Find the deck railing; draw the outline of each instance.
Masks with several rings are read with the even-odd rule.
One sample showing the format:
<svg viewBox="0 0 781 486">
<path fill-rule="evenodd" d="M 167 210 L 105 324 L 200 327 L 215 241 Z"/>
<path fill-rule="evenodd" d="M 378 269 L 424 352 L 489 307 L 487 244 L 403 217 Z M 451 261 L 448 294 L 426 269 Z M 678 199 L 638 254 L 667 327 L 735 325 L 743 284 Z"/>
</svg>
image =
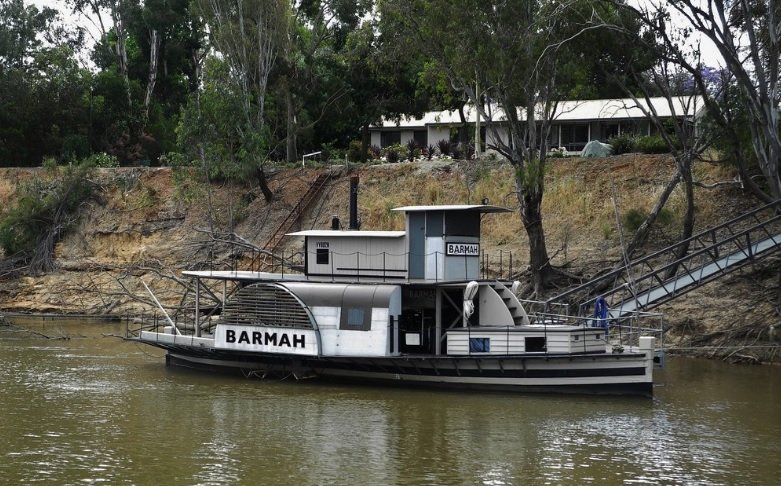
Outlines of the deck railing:
<svg viewBox="0 0 781 486">
<path fill-rule="evenodd" d="M 402 276 L 406 279 L 410 257 L 417 254 L 411 253 L 377 252 L 376 253 L 360 252 L 345 253 L 330 251 L 328 272 L 336 279 L 353 276 L 357 280 L 392 282 L 398 282 Z M 457 280 L 481 279 L 514 280 L 520 276 L 521 269 L 513 252 L 506 250 L 481 251 L 479 256 L 447 256 L 449 263 L 447 268 L 456 269 L 460 266 L 452 264 L 455 259 L 461 258 L 463 275 L 459 277 L 445 278 L 441 276 L 445 268 L 440 265 L 446 256 L 444 252 L 431 252 L 421 255 L 424 261 L 434 261 L 433 278 L 426 278 L 435 282 Z M 231 259 L 225 269 L 225 265 L 208 264 L 209 268 L 216 270 L 226 270 L 238 273 L 245 270 L 272 273 L 276 273 L 281 280 L 288 276 L 303 275 L 307 261 L 315 261 L 317 253 L 292 250 L 279 252 L 272 258 L 266 259 L 265 266 L 257 267 L 262 250 L 245 252 L 242 258 Z M 474 275 L 475 264 L 478 267 Z M 247 261 L 253 263 L 246 265 Z"/>
</svg>

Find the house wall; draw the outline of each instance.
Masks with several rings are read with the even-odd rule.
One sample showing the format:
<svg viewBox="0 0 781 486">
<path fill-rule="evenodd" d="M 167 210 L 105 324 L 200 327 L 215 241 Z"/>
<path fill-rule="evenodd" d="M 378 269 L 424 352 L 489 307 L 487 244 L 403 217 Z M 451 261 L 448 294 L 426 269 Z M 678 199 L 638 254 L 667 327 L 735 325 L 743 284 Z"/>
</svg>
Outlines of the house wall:
<svg viewBox="0 0 781 486">
<path fill-rule="evenodd" d="M 371 138 L 370 139 L 370 145 L 374 146 L 381 147 L 381 136 L 379 131 L 372 131 L 370 134 Z"/>
<path fill-rule="evenodd" d="M 428 126 L 428 144 L 436 146 L 440 140 L 445 140 L 449 141 L 450 137 L 450 131 L 449 127 L 435 126 Z"/>
</svg>

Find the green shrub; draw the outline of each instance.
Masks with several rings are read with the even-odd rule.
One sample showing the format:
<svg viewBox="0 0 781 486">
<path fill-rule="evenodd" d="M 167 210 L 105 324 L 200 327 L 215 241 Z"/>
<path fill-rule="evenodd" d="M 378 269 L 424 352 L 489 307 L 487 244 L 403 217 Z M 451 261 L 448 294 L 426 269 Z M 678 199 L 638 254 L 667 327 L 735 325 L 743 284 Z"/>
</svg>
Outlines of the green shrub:
<svg viewBox="0 0 781 486">
<path fill-rule="evenodd" d="M 656 219 L 656 223 L 662 226 L 668 226 L 672 224 L 674 219 L 673 212 L 665 208 L 662 208 L 657 215 Z"/>
<path fill-rule="evenodd" d="M 632 232 L 637 231 L 646 219 L 648 214 L 638 209 L 631 209 L 624 213 L 622 220 L 623 225 L 627 230 Z"/>
<path fill-rule="evenodd" d="M 410 139 L 406 145 L 406 155 L 407 159 L 411 162 L 415 160 L 419 156 L 421 152 L 418 147 L 417 143 L 414 139 Z"/>
<path fill-rule="evenodd" d="M 382 149 L 385 157 L 386 157 L 387 162 L 392 163 L 397 163 L 399 160 L 401 155 L 406 149 L 399 144 L 395 144 Z"/>
<path fill-rule="evenodd" d="M 435 145 L 431 144 L 429 144 L 426 151 L 426 159 L 431 160 L 435 154 L 437 149 Z"/>
<path fill-rule="evenodd" d="M 450 141 L 444 139 L 437 141 L 437 144 L 439 151 L 442 156 L 449 156 L 451 153 L 451 145 Z"/>
<path fill-rule="evenodd" d="M 110 155 L 102 152 L 93 154 L 83 160 L 82 164 L 88 166 L 100 168 L 116 168 L 120 166 L 118 158 L 116 156 Z"/>
<path fill-rule="evenodd" d="M 353 162 L 360 161 L 364 160 L 368 154 L 368 150 L 366 154 L 362 154 L 362 140 L 352 140 L 349 144 L 347 155 L 348 159 Z"/>
<path fill-rule="evenodd" d="M 652 135 L 650 136 L 644 136 L 637 139 L 636 145 L 639 152 L 649 154 L 655 154 L 670 153 L 670 148 L 666 141 L 659 135 Z"/>
<path fill-rule="evenodd" d="M 613 155 L 618 155 L 626 153 L 637 152 L 637 137 L 632 134 L 622 134 L 611 138 L 607 141 L 612 147 L 613 151 Z"/>
<path fill-rule="evenodd" d="M 553 158 L 562 158 L 566 157 L 567 152 L 565 148 L 558 147 L 560 148 L 552 148 L 548 153 L 548 157 Z"/>
</svg>

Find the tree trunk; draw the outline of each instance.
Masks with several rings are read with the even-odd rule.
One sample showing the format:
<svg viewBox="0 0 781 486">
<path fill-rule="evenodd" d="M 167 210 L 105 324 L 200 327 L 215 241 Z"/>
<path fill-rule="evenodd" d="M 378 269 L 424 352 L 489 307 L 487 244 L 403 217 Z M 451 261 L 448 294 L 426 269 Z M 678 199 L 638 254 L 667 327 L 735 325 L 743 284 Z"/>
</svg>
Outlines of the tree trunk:
<svg viewBox="0 0 781 486">
<path fill-rule="evenodd" d="M 364 124 L 361 129 L 361 148 L 362 146 L 360 160 L 364 164 L 367 160 L 368 153 L 370 142 L 370 134 L 368 128 L 368 124 Z"/>
<path fill-rule="evenodd" d="M 659 213 L 664 207 L 667 201 L 675 188 L 681 180 L 681 174 L 677 171 L 671 180 L 670 180 L 646 219 L 640 226 L 636 232 L 631 242 L 627 245 L 626 252 L 627 259 L 631 259 L 636 250 L 646 241 L 651 228 L 655 221 Z"/>
<path fill-rule="evenodd" d="M 674 254 L 674 260 L 676 261 L 684 257 L 688 252 L 690 246 L 690 242 L 686 241 L 693 235 L 695 217 L 694 192 L 694 188 L 691 167 L 691 160 L 688 156 L 684 156 L 687 158 L 679 163 L 679 173 L 684 184 L 684 188 L 686 200 L 686 210 L 682 227 L 682 231 L 679 240 L 681 242 L 676 248 Z M 675 264 L 669 268 L 665 274 L 665 279 L 673 278 L 677 271 L 679 265 Z"/>
<path fill-rule="evenodd" d="M 132 106 L 132 99 L 129 81 L 128 67 L 127 50 L 126 41 L 127 43 L 127 34 L 124 16 L 119 10 L 118 5 L 111 12 L 115 33 L 117 38 L 116 41 L 115 53 L 117 60 L 119 71 L 123 79 L 125 85 L 127 104 L 129 110 Z"/>
<path fill-rule="evenodd" d="M 152 30 L 150 34 L 150 50 L 149 67 L 148 80 L 144 99 L 142 125 L 142 131 L 148 120 L 150 106 L 153 93 L 155 87 L 158 69 L 158 52 L 160 44 L 160 39 L 157 30 Z"/>
<path fill-rule="evenodd" d="M 289 163 L 297 160 L 297 144 L 296 135 L 297 129 L 296 125 L 295 112 L 291 90 L 286 82 L 285 87 L 285 92 L 287 115 L 286 159 Z"/>
<path fill-rule="evenodd" d="M 541 214 L 542 191 L 524 189 L 523 180 L 516 176 L 516 184 L 518 199 L 521 207 L 520 212 L 521 219 L 529 239 L 529 259 L 532 278 L 532 284 L 536 295 L 540 295 L 543 290 L 551 280 L 555 273 L 551 266 L 547 250 Z"/>
<path fill-rule="evenodd" d="M 273 198 L 273 193 L 269 187 L 267 178 L 264 169 L 262 165 L 258 165 L 255 174 L 260 188 L 263 194 L 264 198 L 266 202 L 271 202 Z"/>
</svg>

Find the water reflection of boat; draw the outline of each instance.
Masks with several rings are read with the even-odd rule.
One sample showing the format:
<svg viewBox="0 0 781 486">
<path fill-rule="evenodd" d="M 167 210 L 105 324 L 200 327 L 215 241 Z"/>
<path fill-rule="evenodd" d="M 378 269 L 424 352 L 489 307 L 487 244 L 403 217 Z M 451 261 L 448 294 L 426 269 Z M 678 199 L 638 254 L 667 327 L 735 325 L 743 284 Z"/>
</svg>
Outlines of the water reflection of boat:
<svg viewBox="0 0 781 486">
<path fill-rule="evenodd" d="M 627 346 L 612 346 L 603 327 L 591 319 L 529 311 L 516 296 L 517 282 L 480 278 L 480 224 L 482 214 L 506 212 L 504 208 L 486 205 L 453 205 L 449 206 L 416 206 L 396 208 L 406 214 L 406 231 L 366 231 L 316 230 L 291 233 L 304 238 L 305 253 L 303 274 L 288 274 L 242 271 L 189 271 L 184 274 L 196 279 L 196 316 L 200 292 L 216 293 L 208 285 L 223 285 L 222 310 L 216 319 L 200 321 L 183 334 L 173 322 L 163 329 L 143 330 L 130 338 L 168 350 L 166 362 L 171 365 L 241 370 L 245 375 L 335 378 L 412 385 L 543 392 L 574 392 L 651 395 L 653 382 L 654 337 L 638 336 Z"/>
</svg>

